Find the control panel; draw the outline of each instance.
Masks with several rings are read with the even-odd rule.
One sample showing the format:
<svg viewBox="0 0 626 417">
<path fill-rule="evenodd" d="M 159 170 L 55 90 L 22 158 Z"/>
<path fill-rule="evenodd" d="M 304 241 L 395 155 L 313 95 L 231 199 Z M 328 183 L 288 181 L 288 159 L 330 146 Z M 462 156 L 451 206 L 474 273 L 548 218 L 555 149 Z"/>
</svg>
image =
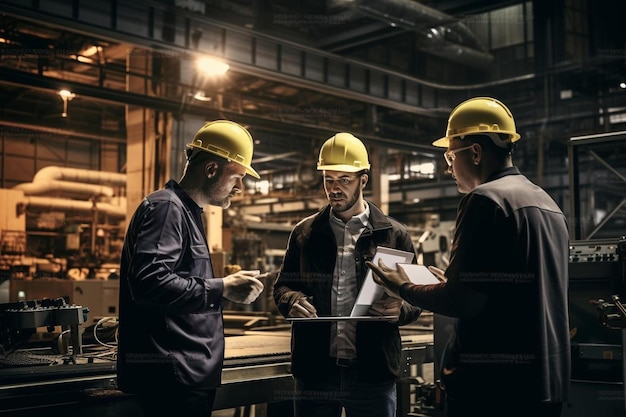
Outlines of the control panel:
<svg viewBox="0 0 626 417">
<path fill-rule="evenodd" d="M 610 243 L 600 243 L 584 242 L 573 242 L 570 246 L 569 262 L 572 263 L 595 262 L 615 262 L 619 261 L 618 247 L 618 243 L 617 241 Z"/>
</svg>

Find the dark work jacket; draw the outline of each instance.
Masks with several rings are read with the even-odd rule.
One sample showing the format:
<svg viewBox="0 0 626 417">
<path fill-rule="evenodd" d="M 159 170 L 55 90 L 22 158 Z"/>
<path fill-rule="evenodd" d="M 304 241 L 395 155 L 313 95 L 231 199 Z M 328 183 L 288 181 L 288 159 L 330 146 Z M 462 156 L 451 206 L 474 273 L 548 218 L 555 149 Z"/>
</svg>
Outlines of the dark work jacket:
<svg viewBox="0 0 626 417">
<path fill-rule="evenodd" d="M 331 294 L 337 251 L 337 244 L 329 222 L 330 206 L 326 206 L 323 210 L 300 221 L 291 232 L 284 260 L 274 285 L 274 299 L 280 313 L 286 316 L 292 304 L 304 294 L 312 297 L 319 317 L 331 315 Z M 379 322 L 358 322 L 356 332 L 357 368 L 361 379 L 365 381 L 390 380 L 398 376 L 400 371 L 401 343 L 398 325 L 407 324 L 417 319 L 421 310 L 404 303 L 399 323 Z M 329 356 L 331 325 L 328 321 L 315 323 L 292 323 L 292 372 L 295 377 L 320 380 L 335 375 L 338 371 L 336 359 Z M 366 260 L 372 260 L 378 245 L 416 253 L 406 226 L 385 215 L 374 205 L 368 202 L 370 209 L 369 220 L 372 230 L 365 229 L 357 241 L 355 248 L 356 273 L 360 290 L 368 268 L 364 265 Z"/>
<path fill-rule="evenodd" d="M 119 335 L 117 368 L 118 386 L 122 391 L 137 393 L 171 389 L 210 390 L 220 385 L 224 351 L 224 339 L 221 301 L 223 290 L 223 280 L 213 278 L 209 252 L 200 217 L 202 209 L 171 179 L 163 189 L 156 191 L 145 198 L 135 212 L 129 225 L 121 257 L 119 312 Z"/>
<path fill-rule="evenodd" d="M 515 401 L 538 401 L 561 402 L 567 398 L 570 373 L 570 351 L 567 297 L 568 277 L 569 236 L 565 217 L 555 202 L 544 190 L 532 183 L 515 168 L 511 167 L 497 173 L 463 197 L 459 205 L 450 263 L 445 273 L 448 280 L 446 284 L 422 286 L 404 284 L 400 291 L 404 299 L 425 309 L 456 318 L 454 335 L 449 344 L 443 365 L 457 370 L 447 379 L 450 392 L 458 398 L 482 398 L 487 404 L 493 398 Z"/>
</svg>

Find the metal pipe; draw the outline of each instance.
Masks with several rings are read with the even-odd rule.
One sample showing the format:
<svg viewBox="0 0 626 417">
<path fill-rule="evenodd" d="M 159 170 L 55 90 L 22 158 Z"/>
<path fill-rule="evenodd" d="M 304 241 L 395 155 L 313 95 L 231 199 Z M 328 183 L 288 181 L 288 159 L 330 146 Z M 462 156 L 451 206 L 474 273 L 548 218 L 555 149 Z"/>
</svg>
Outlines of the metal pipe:
<svg viewBox="0 0 626 417">
<path fill-rule="evenodd" d="M 40 180 L 29 183 L 18 184 L 12 188 L 14 189 L 23 191 L 25 195 L 29 196 L 40 195 L 47 195 L 57 193 L 62 193 L 77 197 L 87 197 L 98 196 L 111 197 L 115 194 L 111 187 L 93 184 L 84 184 L 65 181 L 49 180 Z"/>
<path fill-rule="evenodd" d="M 55 180 L 61 180 L 75 182 L 95 184 L 107 184 L 126 187 L 126 174 L 82 169 L 70 168 L 55 166 L 48 166 L 39 170 L 35 175 L 32 182 Z"/>
<path fill-rule="evenodd" d="M 25 197 L 22 204 L 24 209 L 29 208 L 34 208 L 46 211 L 61 210 L 71 212 L 91 213 L 94 207 L 93 202 L 67 199 L 63 199 L 43 197 L 31 197 Z M 126 200 L 121 198 L 119 206 L 110 203 L 98 202 L 95 203 L 97 211 L 108 215 L 116 219 L 124 219 L 126 216 Z"/>
<path fill-rule="evenodd" d="M 43 195 L 55 193 L 62 193 L 71 196 L 86 198 L 98 197 L 102 196 L 109 197 L 113 197 L 115 193 L 111 186 L 103 185 L 107 184 L 120 187 L 126 187 L 126 174 L 79 169 L 54 166 L 49 166 L 43 168 L 36 173 L 31 183 L 18 184 L 12 188 L 23 191 L 26 196 Z"/>
</svg>

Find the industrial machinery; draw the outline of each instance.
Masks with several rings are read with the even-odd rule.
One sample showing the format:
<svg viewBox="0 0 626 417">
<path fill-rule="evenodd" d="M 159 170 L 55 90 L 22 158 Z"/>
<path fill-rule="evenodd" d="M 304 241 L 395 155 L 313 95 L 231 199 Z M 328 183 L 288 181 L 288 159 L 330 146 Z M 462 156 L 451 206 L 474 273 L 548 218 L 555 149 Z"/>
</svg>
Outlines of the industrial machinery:
<svg viewBox="0 0 626 417">
<path fill-rule="evenodd" d="M 573 241 L 570 246 L 569 281 L 570 337 L 572 349 L 572 379 L 577 380 L 604 382 L 623 382 L 622 361 L 622 347 L 621 334 L 604 325 L 599 318 L 597 305 L 615 295 L 624 294 L 624 279 L 622 261 L 626 255 L 622 252 L 625 240 L 614 240 L 605 241 Z"/>
<path fill-rule="evenodd" d="M 77 276 L 86 275 L 91 279 L 103 273 L 100 269 L 103 264 L 118 262 L 123 237 L 126 214 L 125 194 L 126 178 L 124 174 L 48 166 L 37 172 L 31 183 L 18 184 L 11 189 L 0 189 L 0 269 L 5 277 L 24 278 L 25 275 L 33 278 L 46 277 L 66 278 L 69 269 L 78 268 Z"/>
<path fill-rule="evenodd" d="M 600 319 L 604 325 L 611 329 L 620 331 L 621 337 L 622 345 L 626 345 L 626 307 L 619 295 L 612 295 L 611 301 L 599 300 L 597 302 L 598 309 L 600 313 Z M 622 370 L 623 374 L 626 374 L 626 364 L 623 360 L 623 351 L 622 354 Z M 626 409 L 626 392 L 623 393 L 624 402 L 624 406 Z"/>
<path fill-rule="evenodd" d="M 572 376 L 570 400 L 564 412 L 565 417 L 580 417 L 593 414 L 600 415 L 625 416 L 624 397 L 624 355 L 626 345 L 619 330 L 621 323 L 618 301 L 626 297 L 626 227 L 624 220 L 626 202 L 626 174 L 623 167 L 624 155 L 626 151 L 626 131 L 571 138 L 568 144 L 570 203 L 569 309 L 572 364 Z"/>
<path fill-rule="evenodd" d="M 82 341 L 79 325 L 87 321 L 88 309 L 81 306 L 68 304 L 62 299 L 46 299 L 0 304 L 0 369 L 23 365 L 52 364 L 56 362 L 53 356 L 34 355 L 30 352 L 16 350 L 21 345 L 27 343 L 38 329 L 44 327 L 52 331 L 58 325 L 61 329 L 59 335 L 67 334 L 72 347 L 72 350 L 62 349 L 70 353 L 70 358 L 75 364 L 77 355 L 82 353 Z"/>
</svg>

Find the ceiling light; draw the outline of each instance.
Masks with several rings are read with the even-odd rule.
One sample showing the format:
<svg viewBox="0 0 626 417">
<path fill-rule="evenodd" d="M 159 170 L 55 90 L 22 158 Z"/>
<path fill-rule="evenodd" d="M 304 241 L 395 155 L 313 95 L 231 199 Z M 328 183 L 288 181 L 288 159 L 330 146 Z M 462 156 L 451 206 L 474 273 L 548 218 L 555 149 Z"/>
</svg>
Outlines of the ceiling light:
<svg viewBox="0 0 626 417">
<path fill-rule="evenodd" d="M 79 62 L 90 64 L 94 62 L 94 60 L 85 56 L 79 55 L 71 55 L 70 57 L 78 61 Z"/>
<path fill-rule="evenodd" d="M 68 101 L 71 101 L 75 96 L 75 94 L 70 91 L 66 89 L 61 89 L 58 93 L 63 101 L 63 108 L 62 117 L 65 118 L 67 117 L 67 105 Z"/>
<path fill-rule="evenodd" d="M 71 99 L 76 96 L 75 95 L 75 94 L 70 91 L 66 89 L 63 89 L 58 92 L 58 94 L 64 99 Z"/>
<path fill-rule="evenodd" d="M 93 55 L 94 55 L 102 50 L 101 46 L 92 45 L 88 47 L 79 52 L 78 55 L 89 57 Z"/>
<path fill-rule="evenodd" d="M 208 96 L 207 97 L 203 91 L 199 91 L 195 93 L 193 97 L 194 99 L 199 101 L 208 102 L 212 100 L 212 98 Z"/>
<path fill-rule="evenodd" d="M 204 57 L 197 60 L 197 67 L 202 73 L 206 75 L 211 76 L 223 75 L 229 70 L 230 66 L 227 64 L 218 60 L 208 57 Z"/>
</svg>

